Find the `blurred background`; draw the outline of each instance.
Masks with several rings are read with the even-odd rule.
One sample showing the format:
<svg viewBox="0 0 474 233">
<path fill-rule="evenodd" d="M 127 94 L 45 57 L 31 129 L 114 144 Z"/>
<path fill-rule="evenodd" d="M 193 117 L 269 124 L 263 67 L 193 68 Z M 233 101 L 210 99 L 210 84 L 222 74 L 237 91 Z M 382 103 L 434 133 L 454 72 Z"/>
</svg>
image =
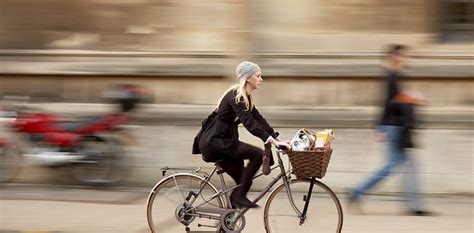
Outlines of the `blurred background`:
<svg viewBox="0 0 474 233">
<path fill-rule="evenodd" d="M 21 103 L 22 111 L 51 114 L 56 122 L 70 121 L 64 127 L 73 129 L 99 122 L 101 118 L 115 112 L 127 118 L 109 127 L 115 129 L 99 131 L 92 144 L 114 156 L 113 163 L 89 170 L 63 164 L 60 159 L 74 160 L 77 151 L 63 149 L 76 141 L 77 134 L 61 134 L 33 140 L 32 150 L 2 168 L 5 178 L 0 190 L 0 232 L 23 231 L 82 232 L 147 232 L 145 206 L 147 193 L 162 177 L 160 169 L 167 166 L 201 167 L 205 171 L 212 171 L 213 164 L 204 163 L 199 156 L 191 155 L 192 142 L 201 122 L 213 109 L 224 91 L 236 81 L 235 68 L 241 60 L 257 62 L 262 69 L 264 84 L 253 96 L 260 111 L 283 138 L 291 139 L 298 129 L 303 127 L 315 130 L 333 128 L 335 132 L 334 151 L 324 182 L 334 189 L 341 199 L 345 199 L 347 189 L 357 185 L 384 161 L 385 145 L 374 141 L 373 136 L 384 98 L 385 85 L 381 65 L 386 45 L 396 43 L 408 45 L 410 58 L 403 85 L 407 89 L 421 93 L 428 101 L 419 110 L 418 148 L 410 152 L 416 157 L 422 192 L 435 216 L 420 220 L 401 215 L 400 198 L 401 180 L 396 174 L 372 191 L 366 209 L 367 215 L 347 214 L 346 232 L 386 232 L 387 223 L 398 222 L 400 232 L 473 232 L 473 134 L 472 127 L 474 95 L 474 0 L 331 0 L 271 0 L 79 0 L 71 1 L 49 0 L 0 0 L 0 92 L 4 113 Z M 0 145 L 24 149 L 9 129 L 13 123 L 7 120 L 2 122 Z M 263 232 L 258 211 L 246 232 Z M 261 142 L 241 128 L 241 140 L 260 146 Z M 255 181 L 252 191 L 258 191 L 269 182 L 270 176 Z M 133 107 L 124 111 L 124 95 L 131 94 Z M 96 171 L 114 173 L 86 177 Z M 56 161 L 47 160 L 56 155 Z"/>
</svg>

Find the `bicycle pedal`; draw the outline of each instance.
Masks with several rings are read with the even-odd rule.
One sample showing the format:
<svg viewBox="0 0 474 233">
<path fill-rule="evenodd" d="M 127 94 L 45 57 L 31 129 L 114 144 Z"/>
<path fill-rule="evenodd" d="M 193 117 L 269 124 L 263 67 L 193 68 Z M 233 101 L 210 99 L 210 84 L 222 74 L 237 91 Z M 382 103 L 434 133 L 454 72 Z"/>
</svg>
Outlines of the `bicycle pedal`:
<svg viewBox="0 0 474 233">
<path fill-rule="evenodd" d="M 215 228 L 219 227 L 216 225 L 212 225 L 198 224 L 198 227 L 204 227 Z"/>
</svg>

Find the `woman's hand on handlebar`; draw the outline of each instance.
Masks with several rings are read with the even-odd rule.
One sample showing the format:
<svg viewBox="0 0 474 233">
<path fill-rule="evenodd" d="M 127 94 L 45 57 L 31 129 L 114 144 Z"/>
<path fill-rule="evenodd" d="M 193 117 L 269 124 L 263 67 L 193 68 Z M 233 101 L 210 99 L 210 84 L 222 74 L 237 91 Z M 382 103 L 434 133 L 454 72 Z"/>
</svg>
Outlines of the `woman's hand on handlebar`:
<svg viewBox="0 0 474 233">
<path fill-rule="evenodd" d="M 282 142 L 287 142 L 285 143 L 290 144 L 290 140 L 283 139 L 279 137 L 277 137 L 276 140 Z"/>
<path fill-rule="evenodd" d="M 289 143 L 283 141 L 279 141 L 271 137 L 269 139 L 270 144 L 271 143 L 279 149 L 284 149 L 289 150 L 290 148 L 290 147 Z"/>
</svg>

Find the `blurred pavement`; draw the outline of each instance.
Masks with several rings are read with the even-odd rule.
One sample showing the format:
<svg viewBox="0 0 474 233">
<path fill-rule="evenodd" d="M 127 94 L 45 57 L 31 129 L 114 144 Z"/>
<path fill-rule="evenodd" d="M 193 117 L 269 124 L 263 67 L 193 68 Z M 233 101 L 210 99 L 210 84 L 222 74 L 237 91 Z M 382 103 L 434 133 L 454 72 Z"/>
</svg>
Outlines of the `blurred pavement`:
<svg viewBox="0 0 474 233">
<path fill-rule="evenodd" d="M 146 221 L 146 207 L 147 189 L 127 189 L 95 190 L 80 188 L 57 186 L 25 186 L 9 185 L 0 188 L 0 232 L 34 232 L 39 233 L 66 232 L 70 233 L 79 232 L 128 232 L 149 232 Z M 472 198 L 449 197 L 431 197 L 427 199 L 429 208 L 437 214 L 433 216 L 423 217 L 404 215 L 399 198 L 392 196 L 368 196 L 363 203 L 363 213 L 349 213 L 345 204 L 346 200 L 344 195 L 339 195 L 345 212 L 345 220 L 343 232 L 360 233 L 396 233 L 400 232 L 419 233 L 473 233 L 473 226 L 472 222 L 474 204 Z M 246 213 L 247 225 L 243 233 L 263 233 L 263 207 Z M 213 229 L 195 229 L 195 232 L 208 232 Z M 296 224 L 293 233 L 299 233 Z M 257 193 L 250 193 L 251 198 Z M 264 205 L 264 199 L 259 205 Z"/>
<path fill-rule="evenodd" d="M 299 128 L 304 127 L 314 130 L 325 128 L 335 128 L 336 140 L 332 143 L 335 150 L 330 162 L 327 175 L 324 179 L 335 191 L 340 193 L 360 182 L 377 168 L 384 158 L 385 143 L 375 143 L 372 138 L 375 132 L 373 128 L 379 109 L 374 107 L 323 107 L 305 108 L 261 107 L 260 111 L 275 129 L 280 132 L 283 138 L 290 139 Z M 213 163 L 204 163 L 199 156 L 191 156 L 192 141 L 199 128 L 200 122 L 204 119 L 214 106 L 206 105 L 155 105 L 143 105 L 135 114 L 131 133 L 139 144 L 127 149 L 129 159 L 128 166 L 131 174 L 123 185 L 130 187 L 150 187 L 163 177 L 159 169 L 166 166 L 173 167 L 202 167 L 203 171 L 210 172 L 213 168 Z M 473 140 L 472 119 L 474 107 L 433 107 L 425 106 L 421 111 L 422 130 L 418 131 L 416 139 L 419 148 L 411 152 L 416 160 L 421 181 L 421 192 L 432 194 L 450 194 L 473 197 L 474 193 L 473 170 Z M 77 184 L 67 172 L 67 169 L 50 169 L 25 162 L 13 182 L 27 184 Z M 43 103 L 34 105 L 48 112 L 56 113 L 66 117 L 94 115 L 113 111 L 112 105 L 94 104 Z M 394 194 L 399 192 L 400 175 L 396 174 L 373 192 Z M 240 127 L 241 140 L 260 146 L 261 142 Z M 256 181 L 257 184 L 265 184 L 270 180 L 267 176 Z"/>
</svg>

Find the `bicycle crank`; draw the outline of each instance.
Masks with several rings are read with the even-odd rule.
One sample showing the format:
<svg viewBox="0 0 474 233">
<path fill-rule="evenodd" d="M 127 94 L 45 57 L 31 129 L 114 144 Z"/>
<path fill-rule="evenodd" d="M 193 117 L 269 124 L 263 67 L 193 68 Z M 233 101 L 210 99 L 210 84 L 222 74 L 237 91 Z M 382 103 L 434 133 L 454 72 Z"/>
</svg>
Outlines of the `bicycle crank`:
<svg viewBox="0 0 474 233">
<path fill-rule="evenodd" d="M 233 209 L 230 209 L 225 212 L 221 215 L 220 222 L 222 230 L 223 230 L 227 233 L 239 233 L 244 229 L 245 225 L 245 218 L 243 214 L 237 210 Z"/>
</svg>

